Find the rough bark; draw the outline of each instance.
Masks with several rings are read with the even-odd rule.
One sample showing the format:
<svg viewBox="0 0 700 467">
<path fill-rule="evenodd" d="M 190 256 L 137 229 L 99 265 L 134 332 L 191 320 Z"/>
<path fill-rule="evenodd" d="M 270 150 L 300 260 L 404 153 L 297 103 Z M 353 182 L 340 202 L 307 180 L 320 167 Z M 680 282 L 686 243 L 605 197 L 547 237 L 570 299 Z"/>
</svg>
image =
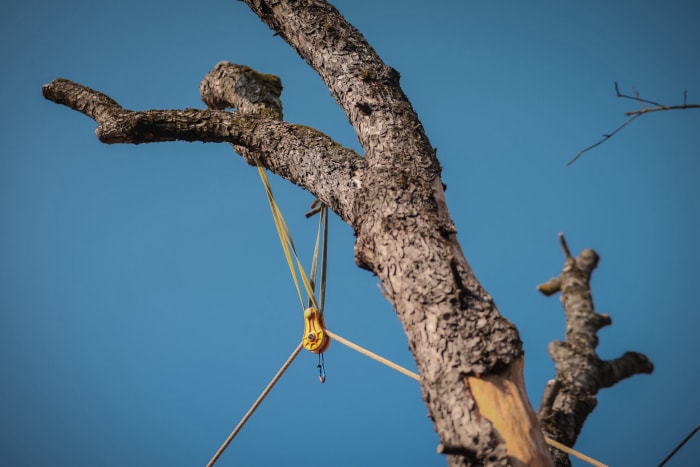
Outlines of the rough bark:
<svg viewBox="0 0 700 467">
<path fill-rule="evenodd" d="M 603 327 L 612 324 L 610 315 L 595 313 L 590 284 L 590 278 L 599 261 L 599 255 L 592 249 L 585 249 L 576 257 L 571 256 L 563 234 L 559 236 L 565 259 L 565 264 L 561 274 L 538 286 L 538 290 L 547 297 L 561 291 L 561 299 L 566 317 L 566 332 L 565 341 L 552 341 L 547 349 L 556 366 L 556 376 L 546 384 L 538 413 L 542 428 L 549 437 L 568 446 L 573 446 L 587 417 L 597 405 L 596 395 L 600 389 L 612 386 L 622 380 L 637 374 L 653 372 L 653 365 L 645 355 L 635 352 L 629 352 L 612 360 L 603 360 L 595 353 L 598 342 L 597 331 Z M 570 466 L 570 460 L 564 452 L 551 448 L 551 454 L 556 466 Z"/>
<path fill-rule="evenodd" d="M 229 142 L 252 165 L 252 153 L 260 158 L 271 171 L 310 191 L 346 221 L 345 214 L 350 213 L 357 192 L 356 187 L 367 162 L 355 152 L 341 146 L 322 133 L 302 125 L 294 125 L 280 121 L 274 116 L 262 116 L 257 113 L 231 112 L 220 110 L 200 110 L 196 109 L 135 111 L 124 109 L 113 99 L 99 92 L 71 81 L 58 78 L 43 87 L 44 97 L 54 102 L 65 105 L 94 119 L 99 124 L 95 132 L 100 141 L 110 144 L 121 143 L 135 144 L 174 141 Z"/>
<path fill-rule="evenodd" d="M 526 396 L 522 377 L 523 351 L 516 328 L 499 314 L 494 301 L 476 279 L 456 239 L 456 230 L 448 213 L 436 155 L 412 107 L 400 87 L 398 73 L 383 63 L 361 34 L 346 22 L 334 7 L 319 0 L 245 0 L 254 12 L 301 55 L 320 75 L 354 127 L 365 153 L 363 158 L 315 130 L 281 121 L 280 80 L 239 65 L 220 63 L 205 79 L 199 88 L 209 109 L 127 111 L 106 95 L 61 78 L 43 87 L 45 97 L 88 115 L 98 122 L 97 137 L 107 143 L 140 143 L 178 140 L 228 142 L 250 163 L 258 160 L 269 170 L 310 191 L 352 227 L 356 235 L 355 257 L 358 265 L 378 275 L 403 327 L 420 373 L 423 396 L 450 465 L 547 465 L 551 463 L 535 416 Z"/>
<path fill-rule="evenodd" d="M 511 347 L 516 365 L 521 365 L 520 343 L 513 327 L 498 315 L 492 300 L 478 284 L 468 268 L 461 269 L 455 254 L 454 234 L 447 236 L 439 230 L 433 232 L 421 222 L 421 211 L 416 207 L 411 220 L 414 232 L 399 230 L 400 222 L 394 220 L 392 232 L 378 231 L 384 242 L 380 247 L 381 259 L 364 267 L 372 269 L 382 280 L 387 298 L 392 301 L 409 335 L 409 343 L 416 357 L 422 377 L 423 393 L 441 439 L 439 451 L 448 455 L 451 465 L 508 465 L 510 455 L 514 465 L 538 465 L 530 462 L 517 461 L 502 443 L 502 438 L 494 431 L 488 418 L 481 415 L 474 393 L 483 395 L 485 404 L 495 404 L 486 391 L 474 390 L 480 377 L 487 381 L 490 375 L 509 374 L 510 361 L 499 361 L 499 353 Z M 117 102 L 103 94 L 67 80 L 57 79 L 44 87 L 44 95 L 49 99 L 85 113 L 98 121 L 97 136 L 106 143 L 138 143 L 180 140 L 194 140 L 228 142 L 250 162 L 259 159 L 271 170 L 308 189 L 354 227 L 358 219 L 370 219 L 380 227 L 388 221 L 373 218 L 377 215 L 392 216 L 403 201 L 386 199 L 403 192 L 401 188 L 381 192 L 380 203 L 390 202 L 390 207 L 376 214 L 371 212 L 370 203 L 348 202 L 360 195 L 367 170 L 365 159 L 325 138 L 314 130 L 283 123 L 252 105 L 242 106 L 247 110 L 233 113 L 212 110 L 150 111 L 139 112 L 123 109 Z M 225 67 L 235 74 L 236 65 L 221 63 L 204 79 L 212 90 L 228 80 L 213 78 Z M 329 152 L 314 159 L 322 146 Z M 348 191 L 345 197 L 337 198 L 341 187 Z M 532 441 L 529 434 L 520 437 L 526 444 Z M 359 216 L 355 208 L 362 205 L 365 214 Z M 531 408 L 521 405 L 527 419 Z M 510 399 L 510 393 L 497 393 L 501 398 Z M 328 167 L 329 161 L 337 161 L 338 168 Z M 408 297 L 398 299 L 399 293 Z"/>
</svg>

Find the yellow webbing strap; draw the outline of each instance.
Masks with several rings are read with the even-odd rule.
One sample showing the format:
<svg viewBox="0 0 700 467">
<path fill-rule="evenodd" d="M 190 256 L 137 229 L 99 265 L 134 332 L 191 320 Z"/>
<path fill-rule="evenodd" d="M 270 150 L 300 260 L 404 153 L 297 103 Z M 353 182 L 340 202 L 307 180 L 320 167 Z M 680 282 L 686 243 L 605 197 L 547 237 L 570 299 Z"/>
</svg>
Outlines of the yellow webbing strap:
<svg viewBox="0 0 700 467">
<path fill-rule="evenodd" d="M 299 298 L 302 309 L 305 309 L 304 302 L 295 267 L 295 262 L 297 267 L 303 284 L 310 301 L 315 308 L 320 309 L 316 301 L 313 288 L 298 256 L 286 223 L 282 214 L 276 202 L 266 175 L 264 167 L 258 162 L 257 166 L 260 177 L 265 188 L 268 200 L 270 206 L 277 231 Z"/>
<path fill-rule="evenodd" d="M 314 250 L 310 275 L 311 279 L 311 287 L 314 291 L 318 290 L 318 310 L 321 317 L 323 316 L 324 310 L 327 261 L 328 220 L 328 210 L 326 206 L 321 204 L 317 199 L 312 205 L 312 210 L 306 214 L 307 218 L 315 214 L 319 213 L 319 222 Z M 320 258 L 321 268 L 320 283 L 318 289 L 316 286 L 316 280 L 318 276 L 319 251 L 320 249 Z M 314 303 L 309 299 L 308 307 L 313 307 Z"/>
</svg>

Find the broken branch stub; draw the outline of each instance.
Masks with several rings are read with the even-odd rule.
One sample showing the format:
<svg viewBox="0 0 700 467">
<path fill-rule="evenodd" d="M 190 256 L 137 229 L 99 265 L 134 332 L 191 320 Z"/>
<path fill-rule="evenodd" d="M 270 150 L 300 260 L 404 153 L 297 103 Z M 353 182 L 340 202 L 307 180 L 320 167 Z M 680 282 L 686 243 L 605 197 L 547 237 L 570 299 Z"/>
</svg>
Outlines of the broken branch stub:
<svg viewBox="0 0 700 467">
<path fill-rule="evenodd" d="M 280 120 L 283 116 L 281 99 L 282 85 L 281 80 L 275 75 L 260 73 L 247 66 L 221 61 L 206 75 L 200 85 L 200 94 L 205 104 L 212 109 L 223 110 L 229 108 L 235 108 L 240 114 L 255 114 Z"/>
</svg>

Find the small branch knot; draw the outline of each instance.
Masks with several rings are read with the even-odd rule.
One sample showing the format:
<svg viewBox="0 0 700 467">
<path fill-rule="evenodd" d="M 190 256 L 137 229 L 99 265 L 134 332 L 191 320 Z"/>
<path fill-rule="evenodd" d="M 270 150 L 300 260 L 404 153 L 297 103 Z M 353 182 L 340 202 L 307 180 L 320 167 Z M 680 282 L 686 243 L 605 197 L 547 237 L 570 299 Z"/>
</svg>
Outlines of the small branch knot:
<svg viewBox="0 0 700 467">
<path fill-rule="evenodd" d="M 200 85 L 200 95 L 209 108 L 219 110 L 234 108 L 241 114 L 256 114 L 281 120 L 283 115 L 281 99 L 282 85 L 281 80 L 275 75 L 260 73 L 247 66 L 234 64 L 222 60 L 205 76 Z"/>
<path fill-rule="evenodd" d="M 597 266 L 600 258 L 598 254 L 592 249 L 588 248 L 583 250 L 576 258 L 576 264 L 580 271 L 584 273 L 589 280 L 593 271 Z"/>
</svg>

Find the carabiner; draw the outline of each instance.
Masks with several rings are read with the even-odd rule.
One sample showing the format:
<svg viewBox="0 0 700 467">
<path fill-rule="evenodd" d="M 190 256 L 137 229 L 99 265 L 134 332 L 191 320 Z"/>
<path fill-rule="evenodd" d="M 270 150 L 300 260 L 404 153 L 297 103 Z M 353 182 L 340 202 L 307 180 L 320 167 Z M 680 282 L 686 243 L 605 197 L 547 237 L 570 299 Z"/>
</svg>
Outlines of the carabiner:
<svg viewBox="0 0 700 467">
<path fill-rule="evenodd" d="M 319 367 L 319 380 L 322 385 L 325 382 L 326 378 L 325 367 L 325 363 L 323 355 L 323 353 L 319 353 L 319 362 L 317 366 L 318 369 Z"/>
</svg>

